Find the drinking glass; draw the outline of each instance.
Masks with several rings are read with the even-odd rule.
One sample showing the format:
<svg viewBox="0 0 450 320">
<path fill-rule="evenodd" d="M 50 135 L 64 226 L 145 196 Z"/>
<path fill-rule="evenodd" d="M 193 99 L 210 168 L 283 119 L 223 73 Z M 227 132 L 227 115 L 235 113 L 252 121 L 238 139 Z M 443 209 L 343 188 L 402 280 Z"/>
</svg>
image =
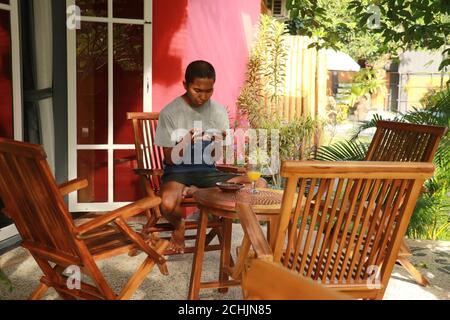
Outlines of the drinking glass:
<svg viewBox="0 0 450 320">
<path fill-rule="evenodd" d="M 260 192 L 256 189 L 256 182 L 261 176 L 261 166 L 257 164 L 248 164 L 247 167 L 247 172 L 246 172 L 248 177 L 252 183 L 252 188 L 250 189 L 250 193 L 252 194 L 256 194 Z"/>
</svg>

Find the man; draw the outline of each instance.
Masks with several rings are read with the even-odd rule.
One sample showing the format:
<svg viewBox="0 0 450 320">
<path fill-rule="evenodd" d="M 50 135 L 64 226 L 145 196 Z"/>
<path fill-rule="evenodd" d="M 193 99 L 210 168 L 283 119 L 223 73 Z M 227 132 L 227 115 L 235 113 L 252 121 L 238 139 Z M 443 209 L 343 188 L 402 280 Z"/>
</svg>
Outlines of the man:
<svg viewBox="0 0 450 320">
<path fill-rule="evenodd" d="M 213 161 L 203 156 L 207 147 L 214 138 L 205 139 L 205 132 L 212 132 L 217 142 L 223 139 L 226 131 L 229 127 L 229 121 L 226 108 L 211 99 L 213 93 L 216 76 L 213 66 L 208 62 L 199 60 L 193 62 L 187 67 L 183 84 L 186 91 L 182 96 L 177 98 L 163 108 L 160 114 L 155 140 L 156 145 L 163 147 L 165 167 L 162 179 L 163 183 L 161 191 L 162 202 L 161 207 L 163 216 L 175 227 L 171 241 L 171 249 L 178 252 L 184 252 L 184 238 L 185 228 L 180 205 L 182 198 L 193 194 L 196 188 L 214 187 L 217 182 L 231 181 L 244 183 L 249 181 L 244 177 L 236 174 L 222 172 L 217 170 Z M 211 156 L 215 156 L 214 151 Z"/>
</svg>

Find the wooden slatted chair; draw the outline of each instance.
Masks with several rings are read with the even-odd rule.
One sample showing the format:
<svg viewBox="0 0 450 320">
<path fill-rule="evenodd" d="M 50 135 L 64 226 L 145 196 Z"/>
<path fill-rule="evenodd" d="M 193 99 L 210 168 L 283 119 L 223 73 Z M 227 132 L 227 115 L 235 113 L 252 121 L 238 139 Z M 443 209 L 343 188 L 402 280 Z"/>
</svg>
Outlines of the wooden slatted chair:
<svg viewBox="0 0 450 320">
<path fill-rule="evenodd" d="M 297 272 L 302 276 L 320 281 L 327 287 L 333 288 L 354 298 L 382 299 L 386 288 L 411 216 L 424 181 L 433 175 L 434 167 L 431 163 L 368 162 L 338 162 L 334 163 L 287 161 L 282 164 L 281 175 L 287 179 L 278 225 L 269 245 L 248 202 L 241 201 L 239 195 L 236 206 L 245 234 L 243 243 L 250 242 L 257 256 L 264 259 L 273 254 L 273 261 L 282 263 L 284 267 Z M 301 195 L 305 194 L 305 198 L 300 197 L 294 202 L 296 192 Z"/>
<path fill-rule="evenodd" d="M 14 222 L 23 240 L 21 245 L 31 253 L 44 275 L 40 280 L 41 284 L 29 299 L 40 299 L 49 287 L 53 287 L 63 299 L 129 299 L 156 263 L 163 274 L 168 274 L 165 259 L 162 254 L 169 243 L 165 240 L 159 240 L 152 244 L 130 228 L 126 222 L 128 218 L 159 205 L 161 200 L 157 197 L 148 197 L 90 220 L 80 225 L 75 225 L 62 196 L 87 186 L 87 180 L 75 180 L 57 187 L 46 160 L 46 155 L 41 146 L 0 138 L 0 195 L 5 205 L 5 211 Z M 147 257 L 119 294 L 115 294 L 97 266 L 96 261 L 119 255 L 136 249 L 142 251 Z M 73 288 L 67 284 L 76 280 L 67 277 L 65 271 L 69 267 L 81 271 L 77 278 L 82 281 Z M 90 278 L 89 284 L 83 281 L 86 275 Z M 73 277 L 77 276 L 74 272 Z"/>
<path fill-rule="evenodd" d="M 127 119 L 131 121 L 133 126 L 136 155 L 138 168 L 134 172 L 139 175 L 144 194 L 152 197 L 160 194 L 162 183 L 161 178 L 163 174 L 163 161 L 164 157 L 162 148 L 154 144 L 155 135 L 159 117 L 159 112 L 147 112 L 135 113 L 131 112 L 127 114 Z M 148 222 L 144 229 L 146 233 L 172 231 L 173 227 L 170 223 L 160 222 L 161 216 L 160 208 L 158 207 L 147 212 Z M 217 221 L 210 221 L 207 226 L 214 229 L 208 234 L 206 251 L 220 250 L 220 245 L 208 245 L 217 234 L 220 242 L 220 233 L 217 228 L 221 225 Z M 197 205 L 194 199 L 190 198 L 182 198 L 181 207 L 196 207 Z M 240 170 L 232 166 L 221 165 L 217 168 L 222 171 L 233 172 L 237 172 Z M 186 230 L 196 230 L 199 224 L 195 221 L 186 221 Z M 195 247 L 186 247 L 184 253 L 190 253 L 194 252 Z M 186 235 L 186 240 L 197 238 L 195 234 Z M 166 254 L 176 254 L 176 252 L 171 251 L 167 251 Z"/>
<path fill-rule="evenodd" d="M 386 121 L 377 121 L 376 131 L 372 140 L 365 158 L 366 161 L 390 161 L 413 162 L 432 162 L 441 139 L 447 132 L 447 127 L 434 126 Z M 425 286 L 429 284 L 428 280 L 412 265 L 408 258 L 412 255 L 406 242 L 403 239 L 397 262 L 406 269 L 418 284 Z"/>
<path fill-rule="evenodd" d="M 297 273 L 282 266 L 281 264 L 263 259 L 253 259 L 248 269 L 243 275 L 242 284 L 243 294 L 244 300 L 349 300 L 351 297 L 331 289 L 327 288 L 315 281 L 301 276 Z"/>
</svg>

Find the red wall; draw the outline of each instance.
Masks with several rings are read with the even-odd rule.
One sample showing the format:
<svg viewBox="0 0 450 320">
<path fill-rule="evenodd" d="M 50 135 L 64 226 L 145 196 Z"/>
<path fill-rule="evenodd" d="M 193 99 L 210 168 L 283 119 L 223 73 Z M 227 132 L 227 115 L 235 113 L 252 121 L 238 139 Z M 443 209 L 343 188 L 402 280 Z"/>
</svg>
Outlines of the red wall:
<svg viewBox="0 0 450 320">
<path fill-rule="evenodd" d="M 11 59 L 10 30 L 10 24 L 9 11 L 4 10 L 0 10 L 0 137 L 3 137 L 13 139 L 14 135 L 13 128 L 12 86 Z"/>
<path fill-rule="evenodd" d="M 185 68 L 191 61 L 200 59 L 210 61 L 216 69 L 217 77 L 213 99 L 228 107 L 234 113 L 236 100 L 242 85 L 245 79 L 246 65 L 248 58 L 248 41 L 251 41 L 251 28 L 245 28 L 243 15 L 248 15 L 251 27 L 258 23 L 260 8 L 260 0 L 178 0 L 174 1 L 153 1 L 153 111 L 160 111 L 165 105 L 176 97 L 184 93 L 182 84 Z"/>
</svg>

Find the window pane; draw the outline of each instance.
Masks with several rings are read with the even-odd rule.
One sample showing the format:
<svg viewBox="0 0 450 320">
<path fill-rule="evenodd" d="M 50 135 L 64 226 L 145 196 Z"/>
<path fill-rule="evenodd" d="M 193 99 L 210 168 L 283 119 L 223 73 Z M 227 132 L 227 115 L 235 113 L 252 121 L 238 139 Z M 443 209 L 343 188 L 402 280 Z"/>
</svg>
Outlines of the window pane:
<svg viewBox="0 0 450 320">
<path fill-rule="evenodd" d="M 10 25 L 10 11 L 0 10 L 0 137 L 3 137 L 13 139 L 14 135 L 13 128 L 12 81 L 11 60 L 12 59 L 11 52 Z"/>
<path fill-rule="evenodd" d="M 5 4 L 10 4 L 9 0 L 0 0 L 0 3 Z"/>
<path fill-rule="evenodd" d="M 137 163 L 135 159 L 135 150 L 114 150 L 114 202 L 126 202 L 138 200 L 138 199 L 143 197 L 143 195 L 139 178 L 135 173 L 134 175 L 133 169 L 137 167 Z"/>
<path fill-rule="evenodd" d="M 82 17 L 83 16 L 88 16 L 107 17 L 107 0 L 77 0 L 76 3 L 80 8 Z"/>
<path fill-rule="evenodd" d="M 88 180 L 89 186 L 79 191 L 78 192 L 78 203 L 104 202 L 108 202 L 108 153 L 104 150 L 78 150 L 77 169 L 77 175 Z"/>
<path fill-rule="evenodd" d="M 114 144 L 134 144 L 131 121 L 126 120 L 126 113 L 134 111 L 139 112 L 143 111 L 143 43 L 144 39 L 143 34 L 143 26 L 137 25 L 114 25 L 114 108 Z"/>
<path fill-rule="evenodd" d="M 116 18 L 142 19 L 143 19 L 144 15 L 143 16 L 144 8 L 144 0 L 132 0 L 134 1 L 126 0 L 113 0 L 113 16 Z"/>
<path fill-rule="evenodd" d="M 77 140 L 78 144 L 106 144 L 108 141 L 108 73 L 107 24 L 101 23 L 83 23 L 81 30 L 77 31 Z"/>
</svg>

